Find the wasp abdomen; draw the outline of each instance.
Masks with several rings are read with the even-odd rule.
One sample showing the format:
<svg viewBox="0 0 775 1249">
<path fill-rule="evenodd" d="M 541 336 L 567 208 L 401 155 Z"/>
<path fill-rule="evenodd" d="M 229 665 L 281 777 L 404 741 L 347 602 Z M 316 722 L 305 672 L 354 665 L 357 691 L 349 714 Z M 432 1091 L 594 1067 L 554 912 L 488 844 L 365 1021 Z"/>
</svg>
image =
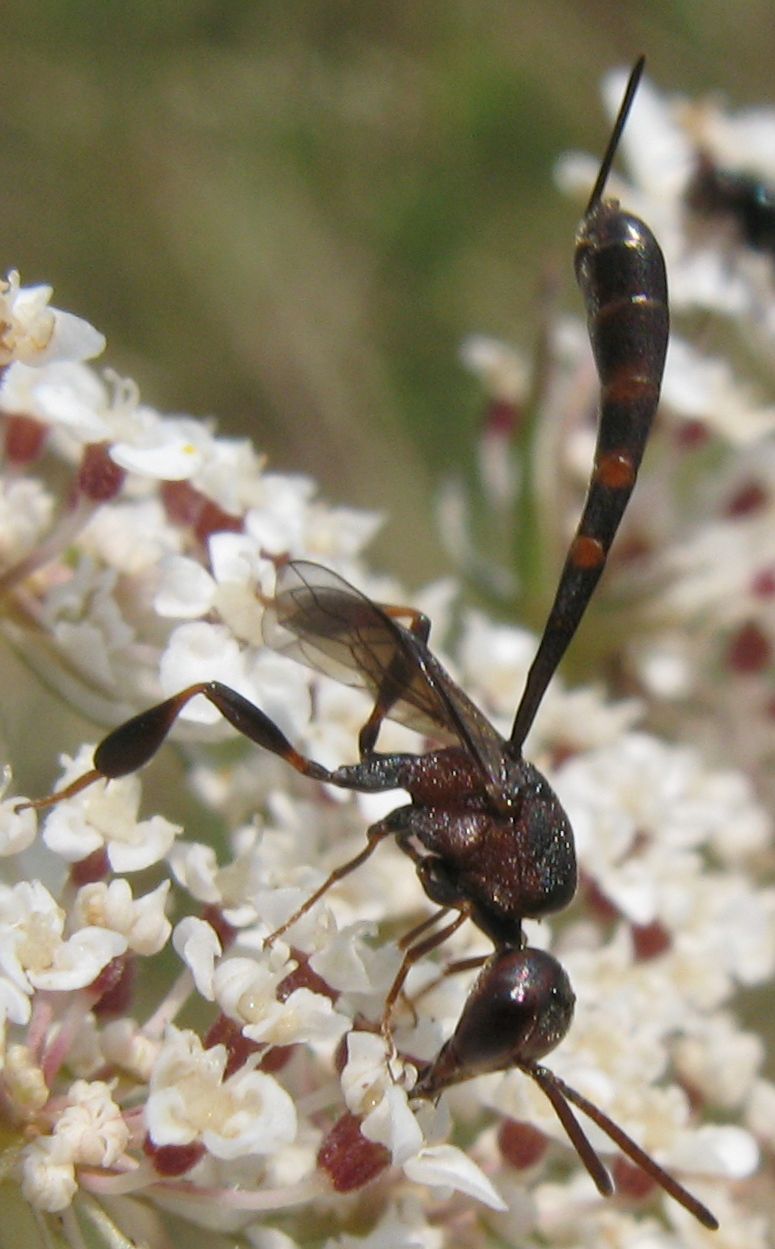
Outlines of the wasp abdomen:
<svg viewBox="0 0 775 1249">
<path fill-rule="evenodd" d="M 637 217 L 621 211 L 616 201 L 602 201 L 586 216 L 578 232 L 574 267 L 585 301 L 590 339 L 601 384 L 601 412 L 593 476 L 580 532 L 598 538 L 603 561 L 634 483 L 658 401 L 668 342 L 669 323 L 666 271 L 661 249 L 648 226 Z"/>
<path fill-rule="evenodd" d="M 577 236 L 575 259 L 576 274 L 586 305 L 589 332 L 597 367 L 603 389 L 611 385 L 627 390 L 645 385 L 651 389 L 651 403 L 656 406 L 667 347 L 669 322 L 665 265 L 661 250 L 649 227 L 636 216 L 621 211 L 614 201 L 602 201 L 583 222 Z"/>
</svg>

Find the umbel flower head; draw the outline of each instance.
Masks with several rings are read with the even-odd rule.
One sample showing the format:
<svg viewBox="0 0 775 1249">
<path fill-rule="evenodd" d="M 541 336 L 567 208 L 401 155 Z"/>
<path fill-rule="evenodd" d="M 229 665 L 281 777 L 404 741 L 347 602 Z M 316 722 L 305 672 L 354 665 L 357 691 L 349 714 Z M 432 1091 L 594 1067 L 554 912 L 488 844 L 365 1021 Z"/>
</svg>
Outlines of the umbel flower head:
<svg viewBox="0 0 775 1249">
<path fill-rule="evenodd" d="M 241 741 L 204 698 L 189 702 L 161 759 L 175 763 L 168 810 L 148 809 L 137 774 L 87 787 L 38 817 L 12 789 L 10 759 L 0 817 L 0 1114 L 6 1227 L 31 1244 L 30 1219 L 44 1243 L 168 1246 L 183 1225 L 191 1245 L 363 1249 L 490 1245 L 764 1249 L 773 1239 L 765 1175 L 774 1140 L 775 1088 L 763 1075 L 764 1041 L 735 1015 L 738 989 L 765 983 L 775 968 L 775 890 L 760 883 L 772 833 L 754 787 L 762 781 L 762 748 L 735 742 L 740 771 L 716 761 L 712 726 L 695 741 L 699 690 L 708 721 L 721 712 L 722 690 L 702 687 L 700 647 L 688 647 L 670 698 L 670 739 L 648 730 L 660 674 L 671 667 L 686 619 L 669 606 L 680 582 L 658 563 L 674 540 L 688 553 L 715 544 L 717 580 L 738 577 L 741 547 L 713 538 L 715 521 L 735 530 L 736 516 L 712 511 L 723 481 L 750 485 L 748 468 L 765 475 L 770 424 L 762 414 L 755 434 L 733 437 L 710 402 L 690 420 L 724 452 L 691 460 L 691 493 L 698 498 L 688 542 L 676 443 L 686 430 L 671 398 L 705 363 L 678 347 L 660 437 L 666 444 L 642 482 L 630 541 L 654 566 L 647 584 L 669 618 L 632 587 L 630 559 L 620 558 L 602 590 L 618 624 L 603 650 L 610 671 L 639 670 L 638 697 L 553 681 L 526 752 L 548 775 L 572 819 L 582 871 L 581 893 L 568 915 L 527 927 L 530 944 L 549 948 L 565 965 L 578 997 L 574 1025 L 550 1060 L 553 1071 L 598 1104 L 715 1210 L 722 1231 L 708 1232 L 619 1156 L 592 1126 L 589 1138 L 616 1173 L 617 1199 L 599 1197 L 540 1090 L 517 1069 L 459 1084 L 434 1105 L 411 1097 L 417 1074 L 454 1030 L 471 980 L 444 970 L 489 951 L 471 923 L 413 968 L 393 1015 L 393 1047 L 379 1031 L 385 999 L 402 958 L 397 939 L 426 919 L 430 908 L 409 859 L 386 837 L 364 869 L 347 875 L 271 946 L 264 943 L 337 867 L 364 847 L 364 829 L 401 802 L 391 794 L 346 794 Z M 13 274 L 2 289 L 3 427 L 0 532 L 3 640 L 98 724 L 113 724 L 197 681 L 217 679 L 262 709 L 299 750 L 329 768 L 354 761 L 368 705 L 361 696 L 264 647 L 260 623 L 281 561 L 301 557 L 323 562 L 377 600 L 407 602 L 406 592 L 369 569 L 361 555 L 377 524 L 375 516 L 323 503 L 310 480 L 271 472 L 247 441 L 224 438 L 193 417 L 165 417 L 142 403 L 134 385 L 84 363 L 104 345 L 88 324 L 49 307 L 49 289 L 25 290 Z M 527 632 L 461 609 L 450 668 L 495 725 L 507 730 L 536 644 Z M 571 390 L 591 374 L 574 327 L 563 320 L 551 332 L 561 346 L 544 386 L 540 421 L 555 427 Z M 730 637 L 729 594 L 704 595 L 702 644 L 712 650 Z M 494 394 L 509 368 L 509 403 L 519 403 L 522 373 L 501 348 L 476 347 Z M 559 509 L 536 445 L 529 478 L 540 516 L 563 524 L 570 506 Z M 441 648 L 453 604 L 449 586 L 429 586 L 413 600 L 434 619 L 434 644 Z M 571 428 L 560 480 L 570 496 L 587 430 L 581 419 Z M 380 729 L 380 751 L 423 750 L 428 745 L 389 720 Z M 62 757 L 59 790 L 90 771 L 93 742 Z M 689 123 L 656 97 L 655 121 L 643 148 Z M 510 482 L 493 485 L 484 456 L 485 482 L 499 507 L 513 505 Z M 550 564 L 555 533 L 542 524 L 530 538 Z M 746 282 L 746 241 L 722 244 Z M 745 414 L 744 388 L 733 363 L 719 361 Z M 691 223 L 677 184 L 672 213 Z M 762 720 L 734 722 L 758 740 Z"/>
</svg>

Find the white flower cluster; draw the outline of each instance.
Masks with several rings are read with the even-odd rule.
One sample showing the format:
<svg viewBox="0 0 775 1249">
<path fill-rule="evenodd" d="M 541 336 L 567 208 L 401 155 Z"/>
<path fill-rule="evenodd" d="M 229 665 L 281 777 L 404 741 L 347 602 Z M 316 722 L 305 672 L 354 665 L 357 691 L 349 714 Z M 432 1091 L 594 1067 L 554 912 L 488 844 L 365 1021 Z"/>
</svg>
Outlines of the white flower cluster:
<svg viewBox="0 0 775 1249">
<path fill-rule="evenodd" d="M 345 795 L 246 743 L 240 754 L 217 746 L 235 734 L 201 696 L 181 710 L 173 799 L 186 787 L 186 827 L 162 813 L 144 814 L 138 776 L 77 787 L 92 767 L 92 745 L 64 758 L 58 788 L 73 790 L 40 819 L 7 791 L 0 806 L 0 1073 L 3 1167 L 31 1207 L 45 1241 L 55 1221 L 73 1246 L 83 1245 L 83 1223 L 110 1244 L 167 1245 L 166 1211 L 211 1230 L 209 1243 L 295 1249 L 314 1236 L 329 1249 L 433 1249 L 445 1245 L 579 1246 L 766 1249 L 775 1223 L 755 1200 L 760 1151 L 772 1149 L 775 1088 L 763 1075 L 763 1041 L 734 1016 L 735 991 L 764 983 L 775 971 L 775 891 L 758 882 L 772 833 L 749 776 L 709 764 L 697 746 L 672 745 L 636 728 L 642 705 L 553 682 L 531 738 L 531 757 L 550 774 L 575 827 L 582 873 L 580 895 L 568 916 L 527 932 L 532 945 L 550 946 L 567 967 L 578 997 L 576 1022 L 548 1065 L 607 1112 L 714 1209 L 722 1231 L 709 1233 L 616 1154 L 608 1138 L 591 1126 L 589 1139 L 614 1168 L 619 1200 L 599 1198 L 538 1087 L 516 1070 L 455 1086 L 437 1105 L 411 1097 L 418 1069 L 435 1056 L 459 1019 L 469 982 L 444 968 L 488 952 L 483 936 L 466 923 L 437 954 L 414 965 L 394 1012 L 392 1044 L 380 1029 L 384 1003 L 402 959 L 398 939 L 430 914 L 412 864 L 390 838 L 269 946 L 264 943 L 338 867 L 365 847 L 364 830 L 402 800 L 393 794 Z M 49 308 L 47 289 L 25 291 L 14 274 L 0 291 L 4 376 L 0 397 L 7 460 L 0 482 L 1 634 L 68 699 L 98 720 L 115 723 L 191 684 L 217 679 L 260 707 L 301 753 L 330 768 L 354 760 L 368 702 L 262 646 L 261 617 L 282 561 L 301 556 L 324 562 L 382 602 L 407 597 L 359 562 L 376 517 L 322 503 L 308 480 L 270 473 L 248 442 L 224 438 L 192 417 L 164 417 L 141 403 L 134 387 L 85 364 L 103 343 L 87 323 Z M 471 698 L 505 731 L 534 651 L 533 638 L 472 613 L 462 618 L 456 667 Z M 717 581 L 742 576 L 735 542 L 728 548 L 695 514 L 681 561 L 691 581 L 690 553 L 715 544 Z M 626 604 L 630 633 L 652 638 L 651 670 L 676 662 L 667 628 L 634 598 Z M 510 404 L 522 386 L 522 366 L 480 343 L 469 354 Z M 742 461 L 768 472 L 758 441 L 758 433 L 727 437 L 726 479 L 748 488 Z M 653 524 L 682 537 L 676 470 L 668 480 L 643 485 L 670 503 Z M 697 592 L 713 639 L 729 628 L 729 595 Z M 424 749 L 424 742 L 388 721 L 379 733 L 381 751 Z M 686 621 L 665 588 L 652 547 L 650 582 L 672 604 L 671 633 L 680 638 Z M 436 586 L 417 603 L 439 622 L 450 595 Z M 707 507 L 725 496 L 723 486 L 701 479 Z M 354 1192 L 369 1188 L 353 1234 Z M 673 690 L 676 726 L 688 709 Z M 656 124 L 640 144 L 658 151 Z"/>
</svg>

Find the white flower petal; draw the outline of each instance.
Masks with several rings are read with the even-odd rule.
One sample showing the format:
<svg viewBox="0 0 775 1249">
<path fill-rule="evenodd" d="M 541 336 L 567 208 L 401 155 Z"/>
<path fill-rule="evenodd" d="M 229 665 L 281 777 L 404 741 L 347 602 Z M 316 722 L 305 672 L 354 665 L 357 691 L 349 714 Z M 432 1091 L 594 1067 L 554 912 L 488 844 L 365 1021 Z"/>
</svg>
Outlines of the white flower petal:
<svg viewBox="0 0 775 1249">
<path fill-rule="evenodd" d="M 160 663 L 160 678 L 164 692 L 171 696 L 187 686 L 202 680 L 216 680 L 242 693 L 246 684 L 244 658 L 237 643 L 224 627 L 198 622 L 179 626 L 172 634 Z M 221 719 L 217 709 L 200 696 L 186 706 L 180 718 L 203 724 L 214 724 Z"/>
<path fill-rule="evenodd" d="M 37 812 L 31 809 L 20 812 L 16 810 L 17 806 L 26 800 L 21 795 L 10 799 L 6 799 L 0 802 L 0 857 L 17 854 L 25 850 L 36 840 L 38 822 Z"/>
<path fill-rule="evenodd" d="M 505 1211 L 507 1206 L 480 1168 L 462 1150 L 450 1145 L 425 1146 L 416 1156 L 404 1163 L 403 1169 L 408 1178 L 419 1183 L 463 1192 L 495 1210 Z"/>
<path fill-rule="evenodd" d="M 670 1164 L 676 1168 L 734 1179 L 742 1179 L 749 1176 L 756 1170 L 760 1155 L 759 1147 L 750 1132 L 733 1125 L 714 1125 L 706 1124 L 699 1127 L 670 1152 Z"/>
<path fill-rule="evenodd" d="M 112 1167 L 122 1155 L 130 1139 L 130 1131 L 119 1106 L 112 1098 L 109 1086 L 101 1081 L 76 1080 L 68 1092 L 69 1104 L 57 1120 L 55 1131 L 56 1137 L 64 1139 L 74 1161 L 91 1167 Z"/>
<path fill-rule="evenodd" d="M 142 446 L 119 442 L 113 444 L 111 448 L 111 458 L 121 467 L 138 475 L 166 481 L 174 481 L 190 479 L 200 468 L 202 463 L 202 453 L 199 447 L 186 440 L 159 441 L 156 445 Z"/>
<path fill-rule="evenodd" d="M 205 614 L 210 608 L 216 588 L 213 579 L 204 567 L 194 559 L 182 557 L 168 557 L 163 563 L 160 572 L 160 586 L 154 601 L 155 610 L 163 617 L 182 618 L 194 618 Z"/>
<path fill-rule="evenodd" d="M 228 1080 L 224 1086 L 232 1103 L 231 1113 L 225 1114 L 218 1130 L 206 1126 L 201 1136 L 207 1148 L 217 1158 L 228 1159 L 251 1155 L 273 1154 L 277 1149 L 293 1140 L 297 1129 L 296 1113 L 292 1099 L 273 1077 L 261 1072 L 239 1072 Z"/>
<path fill-rule="evenodd" d="M 78 1189 L 73 1161 L 61 1156 L 62 1146 L 53 1137 L 41 1137 L 26 1148 L 22 1160 L 22 1193 L 33 1208 L 50 1213 L 56 1213 L 68 1208 Z"/>
<path fill-rule="evenodd" d="M 30 981 L 38 988 L 63 992 L 86 987 L 94 981 L 102 969 L 114 958 L 126 951 L 128 942 L 121 934 L 98 928 L 84 928 L 72 936 L 57 948 L 51 967 L 47 970 L 28 971 Z"/>
<path fill-rule="evenodd" d="M 215 961 L 220 955 L 222 951 L 220 940 L 210 924 L 194 916 L 187 916 L 177 924 L 173 933 L 173 946 L 178 954 L 188 967 L 194 977 L 198 992 L 208 1000 L 213 1000 L 213 972 Z"/>
<path fill-rule="evenodd" d="M 361 1133 L 368 1139 L 384 1145 L 390 1150 L 393 1163 L 399 1166 L 418 1154 L 423 1143 L 423 1133 L 409 1105 L 407 1091 L 396 1084 L 387 1086 L 380 1102 L 361 1122 Z"/>
<path fill-rule="evenodd" d="M 38 358 L 38 363 L 46 363 L 56 361 L 84 361 L 102 354 L 106 345 L 106 338 L 86 320 L 68 312 L 53 309 L 55 320 L 54 332 L 47 346 Z"/>
<path fill-rule="evenodd" d="M 156 815 L 147 820 L 139 822 L 132 831 L 132 836 L 123 841 L 114 838 L 107 844 L 108 855 L 112 868 L 118 872 L 130 872 L 142 870 L 162 860 L 166 855 L 181 829 L 179 825 L 173 824 L 160 815 Z"/>
</svg>

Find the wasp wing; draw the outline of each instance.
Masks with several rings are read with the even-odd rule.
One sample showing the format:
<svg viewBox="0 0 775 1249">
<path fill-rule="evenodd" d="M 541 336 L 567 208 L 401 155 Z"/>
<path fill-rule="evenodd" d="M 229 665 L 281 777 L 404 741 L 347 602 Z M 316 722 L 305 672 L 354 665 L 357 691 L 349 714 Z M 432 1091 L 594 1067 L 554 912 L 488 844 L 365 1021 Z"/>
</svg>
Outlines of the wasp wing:
<svg viewBox="0 0 775 1249">
<path fill-rule="evenodd" d="M 385 715 L 430 737 L 463 745 L 478 763 L 485 778 L 497 785 L 502 777 L 503 740 L 478 707 L 459 688 L 422 640 L 330 569 L 308 561 L 292 561 L 278 571 L 275 599 L 265 612 L 263 623 L 264 640 L 271 648 L 345 684 L 367 689 L 386 710 Z"/>
</svg>

